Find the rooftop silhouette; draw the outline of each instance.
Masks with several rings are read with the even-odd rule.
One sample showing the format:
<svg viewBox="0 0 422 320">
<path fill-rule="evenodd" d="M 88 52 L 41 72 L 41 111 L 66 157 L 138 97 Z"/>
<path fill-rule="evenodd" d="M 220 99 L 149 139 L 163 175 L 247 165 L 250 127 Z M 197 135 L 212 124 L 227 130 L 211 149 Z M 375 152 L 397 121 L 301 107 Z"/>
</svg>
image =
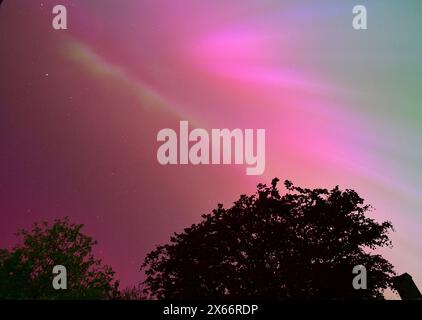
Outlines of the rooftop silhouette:
<svg viewBox="0 0 422 320">
<path fill-rule="evenodd" d="M 400 296 L 402 300 L 422 300 L 422 295 L 421 293 L 414 282 L 411 275 L 407 273 L 405 273 L 395 278 L 394 285 Z"/>
</svg>

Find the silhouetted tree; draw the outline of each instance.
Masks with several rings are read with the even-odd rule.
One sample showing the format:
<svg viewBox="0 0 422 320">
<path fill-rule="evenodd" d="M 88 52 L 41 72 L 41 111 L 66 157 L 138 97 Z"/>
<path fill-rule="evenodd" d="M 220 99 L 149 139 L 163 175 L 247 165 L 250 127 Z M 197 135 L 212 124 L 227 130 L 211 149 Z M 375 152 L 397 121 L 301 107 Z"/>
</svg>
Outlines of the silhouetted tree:
<svg viewBox="0 0 422 320">
<path fill-rule="evenodd" d="M 391 288 L 394 274 L 393 266 L 380 255 L 373 253 L 374 248 L 392 245 L 387 235 L 393 224 L 387 221 L 380 224 L 364 215 L 372 208 L 353 190 L 342 191 L 337 187 L 329 191 L 325 189 L 305 189 L 294 186 L 289 180 L 284 183 L 288 191 L 282 197 L 277 188 L 278 179 L 274 179 L 270 187 L 260 184 L 256 194 L 251 196 L 242 195 L 231 208 L 225 209 L 221 204 L 210 214 L 203 215 L 202 221 L 171 237 L 169 244 L 159 246 L 147 255 L 141 269 L 145 270 L 147 278 L 144 282 L 146 295 L 151 298 L 165 299 L 204 298 L 333 298 L 346 299 L 350 298 L 383 299 L 382 289 Z M 353 276 L 352 270 L 355 265 L 364 265 L 368 273 L 368 290 L 355 290 L 352 285 Z"/>
<path fill-rule="evenodd" d="M 22 243 L 10 250 L 4 249 L 0 250 L 0 299 L 106 299 L 118 297 L 118 282 L 114 280 L 114 272 L 110 267 L 101 264 L 101 260 L 95 259 L 92 253 L 92 248 L 97 242 L 90 237 L 81 233 L 82 225 L 73 224 L 67 218 L 55 221 L 51 228 L 47 222 L 35 223 L 30 231 L 22 230 L 16 234 L 22 238 Z M 64 265 L 67 270 L 67 290 L 53 290 L 52 281 L 54 276 L 52 272 L 54 265 Z"/>
<path fill-rule="evenodd" d="M 143 284 L 139 284 L 134 286 L 133 286 L 122 290 L 120 293 L 120 299 L 125 300 L 145 300 L 146 298 L 144 294 Z"/>
</svg>

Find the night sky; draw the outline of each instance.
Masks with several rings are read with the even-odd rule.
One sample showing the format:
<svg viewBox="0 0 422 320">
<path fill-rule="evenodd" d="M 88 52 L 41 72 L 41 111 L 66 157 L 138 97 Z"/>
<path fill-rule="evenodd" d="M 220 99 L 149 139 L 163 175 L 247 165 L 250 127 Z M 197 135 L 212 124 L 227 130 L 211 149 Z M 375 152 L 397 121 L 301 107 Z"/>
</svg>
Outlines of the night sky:
<svg viewBox="0 0 422 320">
<path fill-rule="evenodd" d="M 228 206 L 241 194 L 253 192 L 259 182 L 269 183 L 276 176 L 302 186 L 352 188 L 376 208 L 372 215 L 378 220 L 392 220 L 396 231 L 392 236 L 394 249 L 382 251 L 400 273 L 409 272 L 422 288 L 422 173 L 422 90 L 422 2 L 416 1 L 360 2 L 369 8 L 368 31 L 354 31 L 351 24 L 354 1 L 208 1 L 62 0 L 68 11 L 68 30 L 54 30 L 51 25 L 53 1 L 5 0 L 0 12 L 0 247 L 16 245 L 15 230 L 28 227 L 34 222 L 69 216 L 73 222 L 85 224 L 85 231 L 99 241 L 95 253 L 115 269 L 124 287 L 144 279 L 139 269 L 146 253 L 168 240 L 172 233 L 199 221 L 201 214 L 210 212 L 220 202 Z M 156 159 L 158 130 L 178 127 L 180 120 L 187 120 L 194 128 L 266 128 L 266 170 L 262 176 L 246 176 L 244 166 L 161 166 Z"/>
</svg>

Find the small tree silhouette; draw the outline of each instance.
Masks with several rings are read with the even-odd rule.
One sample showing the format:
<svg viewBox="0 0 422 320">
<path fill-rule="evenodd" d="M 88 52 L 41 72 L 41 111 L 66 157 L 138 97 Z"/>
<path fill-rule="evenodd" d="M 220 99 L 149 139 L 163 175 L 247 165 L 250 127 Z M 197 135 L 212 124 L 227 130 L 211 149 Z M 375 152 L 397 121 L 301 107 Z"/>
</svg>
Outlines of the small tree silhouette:
<svg viewBox="0 0 422 320">
<path fill-rule="evenodd" d="M 288 192 L 281 197 L 277 188 L 278 179 L 274 179 L 270 187 L 260 184 L 255 195 L 250 196 L 242 195 L 231 208 L 225 209 L 221 204 L 210 214 L 203 215 L 202 221 L 171 237 L 169 244 L 159 246 L 147 255 L 141 268 L 146 274 L 144 294 L 151 298 L 166 299 L 227 298 L 348 298 L 383 299 L 382 290 L 392 286 L 394 274 L 393 266 L 380 255 L 370 252 L 377 247 L 392 246 L 387 234 L 393 225 L 388 221 L 380 224 L 364 215 L 372 208 L 353 190 L 342 191 L 337 187 L 329 191 L 325 189 L 305 189 L 295 186 L 289 181 L 284 182 Z M 368 273 L 368 290 L 355 290 L 352 285 L 353 275 L 352 270 L 355 265 L 364 265 Z"/>
<path fill-rule="evenodd" d="M 90 237 L 81 233 L 82 225 L 71 224 L 68 218 L 55 220 L 51 228 L 47 222 L 35 223 L 30 231 L 22 230 L 16 234 L 22 238 L 23 242 L 12 250 L 0 249 L 0 299 L 105 299 L 118 297 L 118 282 L 114 280 L 114 272 L 110 267 L 101 264 L 101 260 L 95 259 L 92 253 L 92 248 L 97 242 Z M 54 290 L 52 283 L 53 277 L 52 270 L 55 265 L 64 265 L 67 269 L 67 290 Z"/>
</svg>

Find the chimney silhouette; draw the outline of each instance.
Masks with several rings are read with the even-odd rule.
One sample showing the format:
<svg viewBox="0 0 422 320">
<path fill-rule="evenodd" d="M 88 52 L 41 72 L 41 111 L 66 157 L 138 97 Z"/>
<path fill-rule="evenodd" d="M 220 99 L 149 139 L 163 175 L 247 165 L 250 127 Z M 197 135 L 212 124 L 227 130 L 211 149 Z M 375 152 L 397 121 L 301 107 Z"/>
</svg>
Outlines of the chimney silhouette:
<svg viewBox="0 0 422 320">
<path fill-rule="evenodd" d="M 395 288 L 398 292 L 402 300 L 422 300 L 422 295 L 413 280 L 410 274 L 406 273 L 403 274 L 399 276 L 397 276 L 394 280 L 394 286 Z"/>
</svg>

